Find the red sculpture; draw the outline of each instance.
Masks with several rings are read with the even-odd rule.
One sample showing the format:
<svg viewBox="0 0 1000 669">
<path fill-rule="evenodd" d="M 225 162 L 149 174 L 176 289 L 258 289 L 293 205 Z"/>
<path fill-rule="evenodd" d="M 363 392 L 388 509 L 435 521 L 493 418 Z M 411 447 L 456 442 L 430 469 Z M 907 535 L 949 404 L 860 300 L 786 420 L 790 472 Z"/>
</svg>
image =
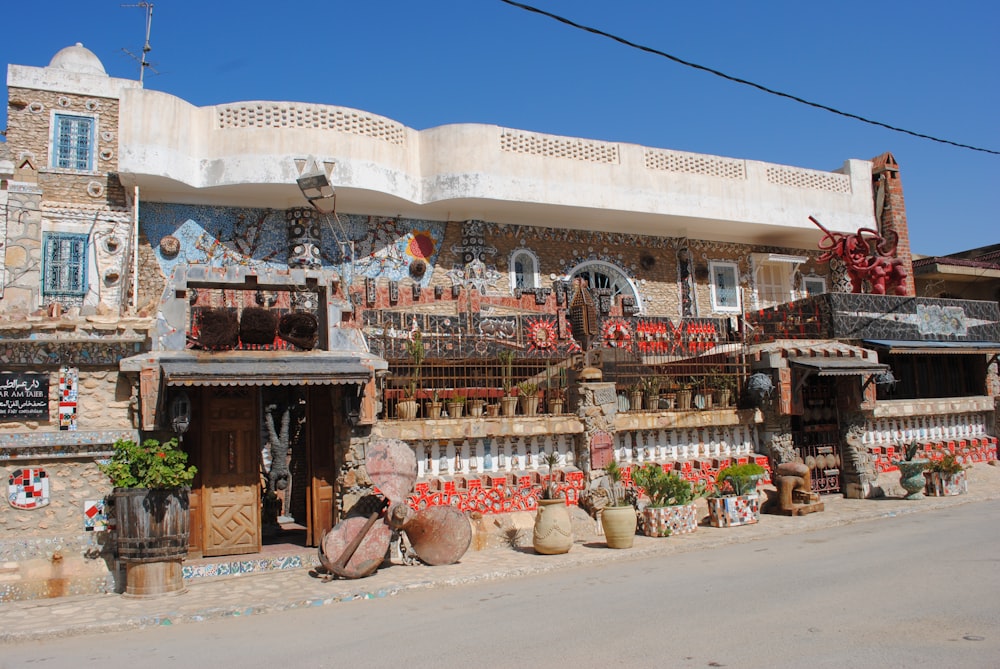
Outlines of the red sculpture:
<svg viewBox="0 0 1000 669">
<path fill-rule="evenodd" d="M 835 256 L 844 263 L 854 293 L 862 293 L 864 282 L 867 281 L 873 294 L 884 294 L 892 292 L 898 295 L 906 295 L 905 280 L 908 274 L 902 260 L 896 257 L 898 237 L 894 232 L 888 233 L 886 237 L 881 236 L 877 231 L 869 228 L 860 228 L 856 233 L 848 235 L 829 231 L 811 215 L 810 220 L 823 231 L 824 236 L 817 245 L 824 253 L 818 258 L 819 262 L 827 262 Z"/>
</svg>

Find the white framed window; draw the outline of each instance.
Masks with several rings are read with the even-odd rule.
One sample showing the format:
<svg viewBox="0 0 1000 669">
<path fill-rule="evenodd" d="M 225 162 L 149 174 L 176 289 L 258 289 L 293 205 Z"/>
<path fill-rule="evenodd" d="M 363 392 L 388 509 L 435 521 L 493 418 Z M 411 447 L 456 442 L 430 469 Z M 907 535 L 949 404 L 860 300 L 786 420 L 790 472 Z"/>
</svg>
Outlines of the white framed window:
<svg viewBox="0 0 1000 669">
<path fill-rule="evenodd" d="M 810 297 L 816 295 L 822 294 L 827 292 L 827 285 L 825 277 L 815 276 L 804 276 L 802 285 L 805 296 Z"/>
<path fill-rule="evenodd" d="M 718 312 L 737 313 L 741 311 L 739 284 L 739 273 L 737 264 L 732 262 L 710 261 L 709 266 L 711 300 L 713 311 Z"/>
<path fill-rule="evenodd" d="M 43 295 L 76 296 L 86 295 L 87 290 L 87 259 L 88 235 L 75 233 L 45 233 L 44 238 L 44 260 Z"/>
<path fill-rule="evenodd" d="M 92 171 L 95 162 L 96 140 L 96 122 L 95 118 L 88 116 L 54 113 L 52 123 L 51 154 L 51 167 L 85 171 Z"/>
<path fill-rule="evenodd" d="M 518 249 L 511 254 L 510 263 L 510 278 L 512 291 L 517 289 L 526 290 L 532 290 L 539 287 L 538 264 L 538 259 L 532 251 L 525 249 Z"/>
</svg>

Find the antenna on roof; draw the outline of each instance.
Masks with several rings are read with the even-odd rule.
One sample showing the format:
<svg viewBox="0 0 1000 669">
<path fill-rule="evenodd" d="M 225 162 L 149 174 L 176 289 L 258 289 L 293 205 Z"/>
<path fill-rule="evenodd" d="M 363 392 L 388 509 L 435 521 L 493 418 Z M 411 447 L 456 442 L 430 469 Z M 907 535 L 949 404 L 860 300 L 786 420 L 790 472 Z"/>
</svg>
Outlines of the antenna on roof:
<svg viewBox="0 0 1000 669">
<path fill-rule="evenodd" d="M 146 59 L 147 54 L 152 50 L 149 42 L 153 7 L 153 3 L 143 1 L 136 4 L 126 5 L 120 5 L 123 7 L 140 7 L 145 9 L 146 13 L 145 41 L 142 50 L 141 59 L 126 49 L 122 49 L 125 53 L 140 63 L 140 73 L 139 82 L 142 83 L 144 74 L 146 68 L 150 68 L 154 73 L 159 74 Z"/>
</svg>

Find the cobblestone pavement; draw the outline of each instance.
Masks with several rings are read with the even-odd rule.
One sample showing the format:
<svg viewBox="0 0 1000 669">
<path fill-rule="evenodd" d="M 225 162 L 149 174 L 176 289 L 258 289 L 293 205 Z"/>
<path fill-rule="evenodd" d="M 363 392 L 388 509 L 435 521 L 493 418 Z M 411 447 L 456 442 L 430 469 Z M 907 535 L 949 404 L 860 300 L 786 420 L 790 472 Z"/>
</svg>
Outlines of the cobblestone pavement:
<svg viewBox="0 0 1000 669">
<path fill-rule="evenodd" d="M 724 529 L 700 526 L 695 533 L 664 538 L 636 537 L 632 550 L 607 550 L 600 536 L 579 537 L 569 553 L 562 555 L 537 555 L 530 547 L 530 530 L 521 533 L 528 546 L 470 550 L 458 564 L 434 567 L 391 564 L 365 579 L 321 581 L 306 568 L 222 578 L 192 580 L 183 594 L 146 599 L 133 599 L 111 594 L 4 603 L 0 607 L 0 643 L 117 631 L 277 612 L 290 609 L 344 604 L 353 600 L 388 597 L 413 589 L 453 586 L 624 560 L 669 555 L 864 521 L 876 521 L 903 514 L 924 512 L 972 502 L 1000 499 L 1000 466 L 977 464 L 969 472 L 969 493 L 954 497 L 931 497 L 916 501 L 901 500 L 901 491 L 888 488 L 886 499 L 854 500 L 834 496 L 824 497 L 825 511 L 796 518 L 764 514 L 758 524 Z"/>
</svg>

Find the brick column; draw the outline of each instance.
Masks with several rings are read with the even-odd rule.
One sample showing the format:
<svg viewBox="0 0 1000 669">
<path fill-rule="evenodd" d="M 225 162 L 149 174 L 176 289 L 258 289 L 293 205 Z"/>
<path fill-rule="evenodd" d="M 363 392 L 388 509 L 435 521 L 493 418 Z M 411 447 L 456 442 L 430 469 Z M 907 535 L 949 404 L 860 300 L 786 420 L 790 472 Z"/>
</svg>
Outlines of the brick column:
<svg viewBox="0 0 1000 669">
<path fill-rule="evenodd" d="M 903 265 L 907 272 L 907 277 L 903 285 L 906 295 L 915 296 L 912 260 L 905 205 L 898 165 L 891 153 L 885 153 L 873 159 L 873 191 L 875 198 L 875 214 L 880 233 L 884 235 L 893 231 L 898 237 L 896 256 L 903 261 Z"/>
</svg>

